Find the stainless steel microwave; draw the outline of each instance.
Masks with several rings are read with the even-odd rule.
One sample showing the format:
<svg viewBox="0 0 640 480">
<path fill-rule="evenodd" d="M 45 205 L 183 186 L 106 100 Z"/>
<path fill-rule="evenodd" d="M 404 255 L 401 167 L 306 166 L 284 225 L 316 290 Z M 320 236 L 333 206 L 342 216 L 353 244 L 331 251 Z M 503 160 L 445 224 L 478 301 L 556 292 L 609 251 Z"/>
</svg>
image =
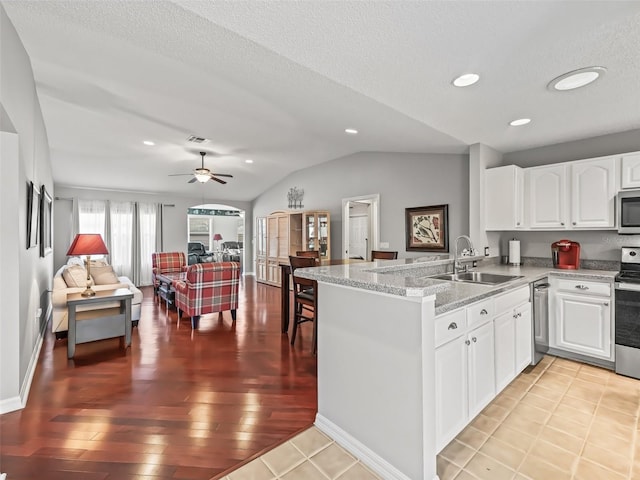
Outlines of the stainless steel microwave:
<svg viewBox="0 0 640 480">
<path fill-rule="evenodd" d="M 618 234 L 640 234 L 640 189 L 619 192 L 617 196 L 617 205 Z"/>
</svg>

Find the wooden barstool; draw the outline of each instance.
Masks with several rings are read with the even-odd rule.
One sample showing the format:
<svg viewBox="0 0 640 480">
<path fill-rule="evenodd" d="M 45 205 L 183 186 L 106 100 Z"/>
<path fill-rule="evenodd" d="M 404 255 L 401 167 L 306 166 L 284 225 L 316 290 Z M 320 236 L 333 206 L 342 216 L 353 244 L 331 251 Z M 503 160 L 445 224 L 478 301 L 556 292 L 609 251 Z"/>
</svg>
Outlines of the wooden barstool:
<svg viewBox="0 0 640 480">
<path fill-rule="evenodd" d="M 317 285 L 316 281 L 296 276 L 294 271 L 298 268 L 312 267 L 317 266 L 316 259 L 312 257 L 290 256 L 291 277 L 293 282 L 294 302 L 294 315 L 291 338 L 291 345 L 294 345 L 297 334 L 298 326 L 303 323 L 310 321 L 314 323 L 313 330 L 312 351 L 315 356 L 317 348 Z"/>
</svg>

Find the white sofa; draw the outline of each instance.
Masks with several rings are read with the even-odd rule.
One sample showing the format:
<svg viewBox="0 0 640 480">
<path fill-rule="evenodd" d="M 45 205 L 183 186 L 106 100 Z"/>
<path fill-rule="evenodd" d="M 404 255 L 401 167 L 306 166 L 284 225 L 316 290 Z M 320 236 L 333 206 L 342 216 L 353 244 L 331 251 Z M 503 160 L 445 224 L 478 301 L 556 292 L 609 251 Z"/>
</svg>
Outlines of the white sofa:
<svg viewBox="0 0 640 480">
<path fill-rule="evenodd" d="M 52 301 L 52 331 L 58 339 L 66 337 L 68 328 L 68 318 L 67 295 L 71 293 L 80 293 L 85 290 L 86 286 L 79 287 L 75 286 L 72 287 L 68 286 L 63 276 L 63 271 L 73 265 L 79 265 L 77 260 L 71 261 L 66 265 L 60 268 L 56 273 L 53 280 Z M 134 295 L 132 302 L 132 325 L 137 326 L 141 313 L 142 292 L 132 283 L 130 279 L 124 276 L 120 276 L 117 283 L 94 285 L 92 287 L 95 291 L 110 290 L 117 288 L 128 288 Z M 120 302 L 114 302 L 85 307 L 86 308 L 78 307 L 78 311 L 93 309 L 113 308 L 118 306 Z"/>
</svg>

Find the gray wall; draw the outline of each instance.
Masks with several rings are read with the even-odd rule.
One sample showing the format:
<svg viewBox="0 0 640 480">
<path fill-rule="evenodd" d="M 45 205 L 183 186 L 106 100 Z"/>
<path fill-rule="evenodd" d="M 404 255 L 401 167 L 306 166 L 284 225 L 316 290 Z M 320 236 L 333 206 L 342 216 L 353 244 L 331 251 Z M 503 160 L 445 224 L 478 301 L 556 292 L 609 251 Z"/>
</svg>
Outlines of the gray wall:
<svg viewBox="0 0 640 480">
<path fill-rule="evenodd" d="M 521 240 L 521 252 L 523 256 L 550 257 L 550 246 L 552 242 L 565 238 L 577 241 L 581 244 L 581 258 L 597 260 L 609 260 L 620 261 L 620 246 L 640 246 L 640 235 L 619 235 L 614 231 L 572 231 L 566 232 L 556 231 L 554 232 L 508 232 L 501 235 L 501 250 L 503 255 L 508 253 L 506 246 L 509 239 L 514 237 Z M 513 164 L 523 167 L 528 167 L 630 152 L 635 151 L 640 151 L 640 129 L 596 137 L 570 142 L 510 153 L 503 156 L 503 164 Z"/>
<path fill-rule="evenodd" d="M 2 262 L 0 292 L 0 413 L 22 407 L 26 401 L 31 380 L 42 340 L 42 333 L 46 324 L 50 301 L 48 291 L 51 287 L 53 258 L 51 254 L 41 259 L 39 247 L 26 249 L 27 181 L 32 181 L 39 189 L 43 184 L 49 192 L 54 192 L 47 135 L 36 90 L 29 57 L 6 13 L 0 4 L 0 111 L 2 150 L 0 184 L 0 258 Z M 42 316 L 36 317 L 38 308 L 42 308 Z"/>
<path fill-rule="evenodd" d="M 261 195 L 253 203 L 254 217 L 265 216 L 274 211 L 287 209 L 287 193 L 292 186 L 304 189 L 304 210 L 328 210 L 331 215 L 331 250 L 333 258 L 341 258 L 342 249 L 342 215 L 341 210 L 343 198 L 374 194 L 380 194 L 380 241 L 389 243 L 389 249 L 399 251 L 399 259 L 420 256 L 420 252 L 406 252 L 405 247 L 405 208 L 441 204 L 449 204 L 449 237 L 450 247 L 456 236 L 468 233 L 469 217 L 469 160 L 468 155 L 385 153 L 374 153 L 362 152 L 293 173 Z"/>
<path fill-rule="evenodd" d="M 252 208 L 249 202 L 228 201 L 218 199 L 181 197 L 164 194 L 147 194 L 143 193 L 85 189 L 81 188 L 57 186 L 54 204 L 54 257 L 56 269 L 67 262 L 66 252 L 72 240 L 72 198 L 99 200 L 111 200 L 141 202 L 160 203 L 164 204 L 163 229 L 163 251 L 182 251 L 186 253 L 188 238 L 188 208 L 206 203 L 228 205 L 245 211 L 246 218 L 251 218 Z M 250 239 L 252 235 L 252 224 L 248 222 L 245 226 L 245 233 Z M 254 271 L 250 260 L 247 266 L 249 270 Z M 251 259 L 250 252 L 245 254 L 247 259 Z"/>
<path fill-rule="evenodd" d="M 514 164 L 523 167 L 529 167 L 604 156 L 636 151 L 640 151 L 640 129 L 616 133 L 531 149 L 508 153 L 503 155 L 503 165 Z"/>
</svg>

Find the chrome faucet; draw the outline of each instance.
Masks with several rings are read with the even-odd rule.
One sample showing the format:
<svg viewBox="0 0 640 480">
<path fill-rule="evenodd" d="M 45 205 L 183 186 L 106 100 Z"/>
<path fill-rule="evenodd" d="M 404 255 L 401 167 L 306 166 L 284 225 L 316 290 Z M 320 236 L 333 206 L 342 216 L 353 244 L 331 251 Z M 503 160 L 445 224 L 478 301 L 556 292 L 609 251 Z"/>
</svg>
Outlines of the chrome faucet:
<svg viewBox="0 0 640 480">
<path fill-rule="evenodd" d="M 460 258 L 458 246 L 460 240 L 462 239 L 466 240 L 469 248 L 470 255 L 474 255 L 474 250 L 472 242 L 469 236 L 462 235 L 455 238 L 454 249 L 454 273 L 457 273 L 461 271 L 465 272 L 469 269 L 467 264 L 462 265 Z"/>
</svg>

